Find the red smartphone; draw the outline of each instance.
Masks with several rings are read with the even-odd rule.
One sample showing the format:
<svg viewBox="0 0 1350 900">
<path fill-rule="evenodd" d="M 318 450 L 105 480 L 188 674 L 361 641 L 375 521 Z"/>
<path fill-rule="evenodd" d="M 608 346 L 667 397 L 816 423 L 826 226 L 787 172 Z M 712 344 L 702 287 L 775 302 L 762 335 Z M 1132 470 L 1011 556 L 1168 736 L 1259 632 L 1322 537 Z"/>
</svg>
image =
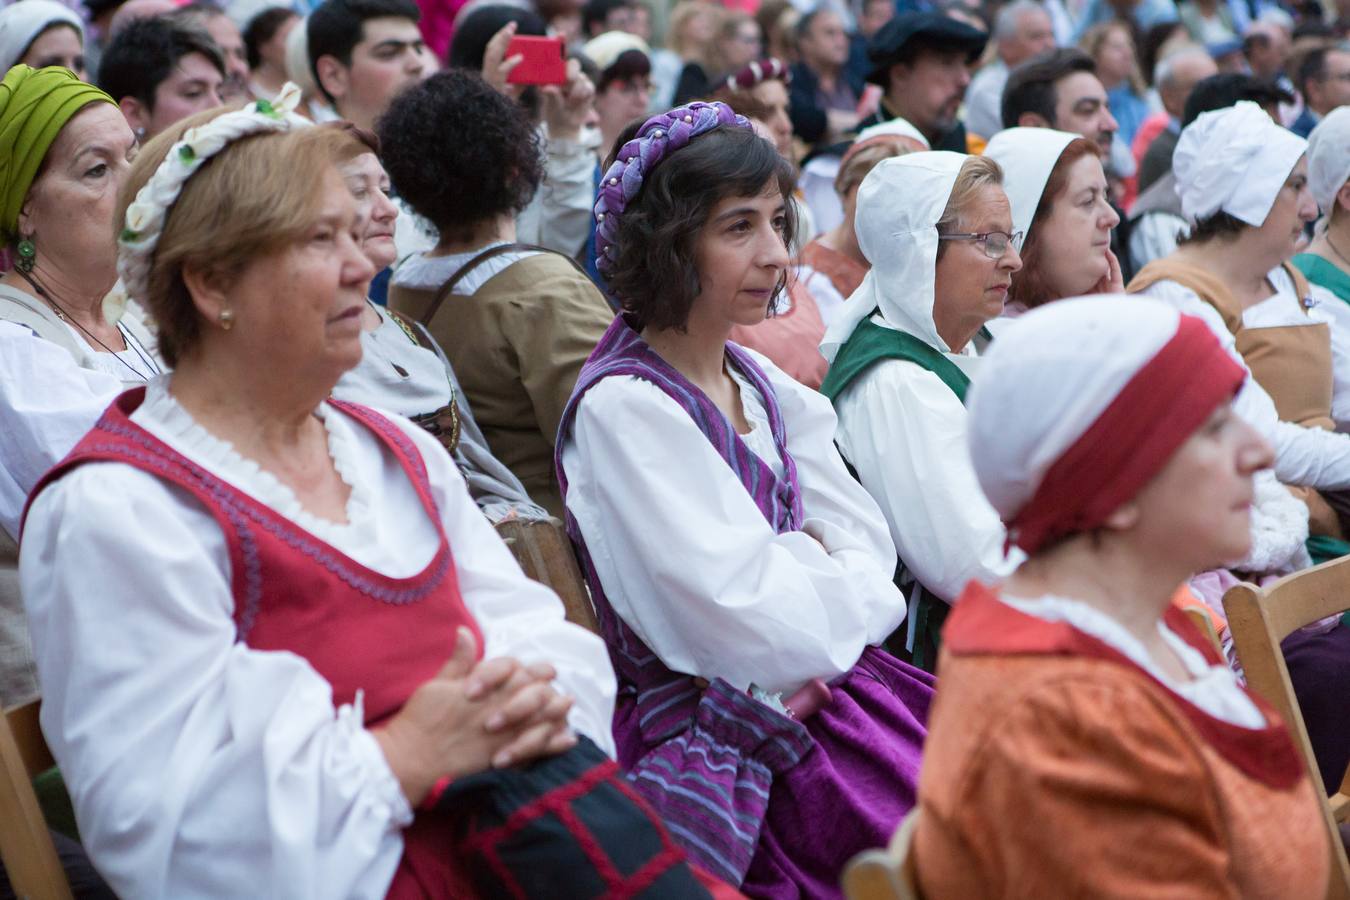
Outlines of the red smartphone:
<svg viewBox="0 0 1350 900">
<path fill-rule="evenodd" d="M 515 36 L 510 39 L 506 52 L 506 59 L 520 54 L 524 59 L 508 74 L 507 83 L 530 85 L 560 85 L 566 83 L 566 64 L 564 56 L 564 43 L 562 38 L 535 36 Z"/>
</svg>

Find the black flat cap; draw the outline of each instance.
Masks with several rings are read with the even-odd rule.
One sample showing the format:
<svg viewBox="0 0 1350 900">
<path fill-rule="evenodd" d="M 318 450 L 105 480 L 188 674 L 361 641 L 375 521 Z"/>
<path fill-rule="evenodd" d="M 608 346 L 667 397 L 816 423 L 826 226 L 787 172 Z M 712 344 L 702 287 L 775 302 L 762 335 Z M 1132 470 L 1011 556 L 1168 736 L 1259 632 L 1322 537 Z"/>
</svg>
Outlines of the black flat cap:
<svg viewBox="0 0 1350 900">
<path fill-rule="evenodd" d="M 873 36 L 868 46 L 868 54 L 872 67 L 867 80 L 885 87 L 888 80 L 888 70 L 895 64 L 912 60 L 920 49 L 966 51 L 968 62 L 973 62 L 984 50 L 988 36 L 983 32 L 938 12 L 911 12 L 894 17 Z"/>
</svg>

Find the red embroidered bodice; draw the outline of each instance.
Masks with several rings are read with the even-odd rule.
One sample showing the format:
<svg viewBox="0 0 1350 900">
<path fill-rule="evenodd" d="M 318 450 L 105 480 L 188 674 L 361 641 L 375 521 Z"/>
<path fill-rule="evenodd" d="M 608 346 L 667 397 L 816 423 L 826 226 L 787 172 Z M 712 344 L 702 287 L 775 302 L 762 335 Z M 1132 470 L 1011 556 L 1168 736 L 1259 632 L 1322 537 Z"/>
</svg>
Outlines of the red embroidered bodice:
<svg viewBox="0 0 1350 900">
<path fill-rule="evenodd" d="M 332 687 L 334 705 L 354 703 L 358 690 L 364 693 L 364 724 L 370 728 L 397 712 L 416 688 L 436 674 L 452 653 L 458 625 L 472 629 L 482 656 L 482 631 L 463 603 L 455 563 L 431 491 L 425 465 L 409 438 L 388 420 L 362 406 L 330 400 L 330 404 L 371 431 L 407 474 L 440 541 L 433 558 L 421 572 L 406 578 L 392 578 L 365 567 L 171 448 L 129 418 L 144 399 L 144 387 L 122 394 L 69 455 L 40 481 L 31 496 L 84 462 L 116 461 L 141 469 L 188 492 L 218 521 L 228 546 L 237 640 L 256 650 L 289 651 L 303 657 Z M 404 833 L 405 851 L 388 897 L 456 896 L 438 816 L 421 813 Z"/>
</svg>

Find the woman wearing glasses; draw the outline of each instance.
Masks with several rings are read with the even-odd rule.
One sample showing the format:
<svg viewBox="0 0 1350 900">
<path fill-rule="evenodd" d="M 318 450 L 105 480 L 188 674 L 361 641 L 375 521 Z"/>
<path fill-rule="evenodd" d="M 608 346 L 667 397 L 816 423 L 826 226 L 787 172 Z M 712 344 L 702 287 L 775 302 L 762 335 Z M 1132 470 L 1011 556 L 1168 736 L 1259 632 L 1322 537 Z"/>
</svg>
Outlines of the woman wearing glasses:
<svg viewBox="0 0 1350 900">
<path fill-rule="evenodd" d="M 1026 235 L 1022 251 L 1023 268 L 1013 279 L 1004 316 L 1009 318 L 1052 300 L 1102 293 L 1124 293 L 1120 264 L 1110 249 L 1112 230 L 1121 221 L 1109 201 L 1107 180 L 1095 144 L 1074 134 L 1043 128 L 1012 128 L 999 133 L 989 143 L 984 154 L 1002 167 L 1012 209 L 1013 227 Z"/>
<path fill-rule="evenodd" d="M 965 450 L 966 414 L 963 404 L 983 326 L 1002 313 L 1012 278 L 1022 265 L 1001 169 L 989 159 L 946 152 L 926 152 L 883 161 L 864 180 L 857 194 L 855 225 L 860 248 L 873 267 L 827 331 L 821 351 L 832 364 L 821 391 L 833 400 L 839 420 L 836 442 L 863 485 L 880 504 L 901 558 L 900 586 L 910 592 L 911 614 L 906 643 L 916 663 L 931 669 L 939 626 L 948 605 L 972 578 L 995 582 L 1012 569 L 1003 552 L 1005 534 L 996 514 L 981 494 Z"/>
</svg>

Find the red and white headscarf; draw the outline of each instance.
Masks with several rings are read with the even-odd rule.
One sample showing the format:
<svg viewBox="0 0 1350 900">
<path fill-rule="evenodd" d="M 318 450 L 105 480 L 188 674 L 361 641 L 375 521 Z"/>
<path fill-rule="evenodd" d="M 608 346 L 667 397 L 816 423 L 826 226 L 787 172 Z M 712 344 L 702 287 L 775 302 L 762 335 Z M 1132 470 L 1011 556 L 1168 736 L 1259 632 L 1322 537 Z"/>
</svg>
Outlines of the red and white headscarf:
<svg viewBox="0 0 1350 900">
<path fill-rule="evenodd" d="M 1030 312 L 1002 331 L 987 352 L 967 398 L 971 458 L 981 487 L 1009 530 L 1009 541 L 1030 554 L 1058 538 L 1096 528 L 1162 470 L 1175 452 L 1244 382 L 1246 371 L 1226 353 L 1204 323 L 1156 300 L 1105 295 L 1057 302 Z"/>
</svg>

